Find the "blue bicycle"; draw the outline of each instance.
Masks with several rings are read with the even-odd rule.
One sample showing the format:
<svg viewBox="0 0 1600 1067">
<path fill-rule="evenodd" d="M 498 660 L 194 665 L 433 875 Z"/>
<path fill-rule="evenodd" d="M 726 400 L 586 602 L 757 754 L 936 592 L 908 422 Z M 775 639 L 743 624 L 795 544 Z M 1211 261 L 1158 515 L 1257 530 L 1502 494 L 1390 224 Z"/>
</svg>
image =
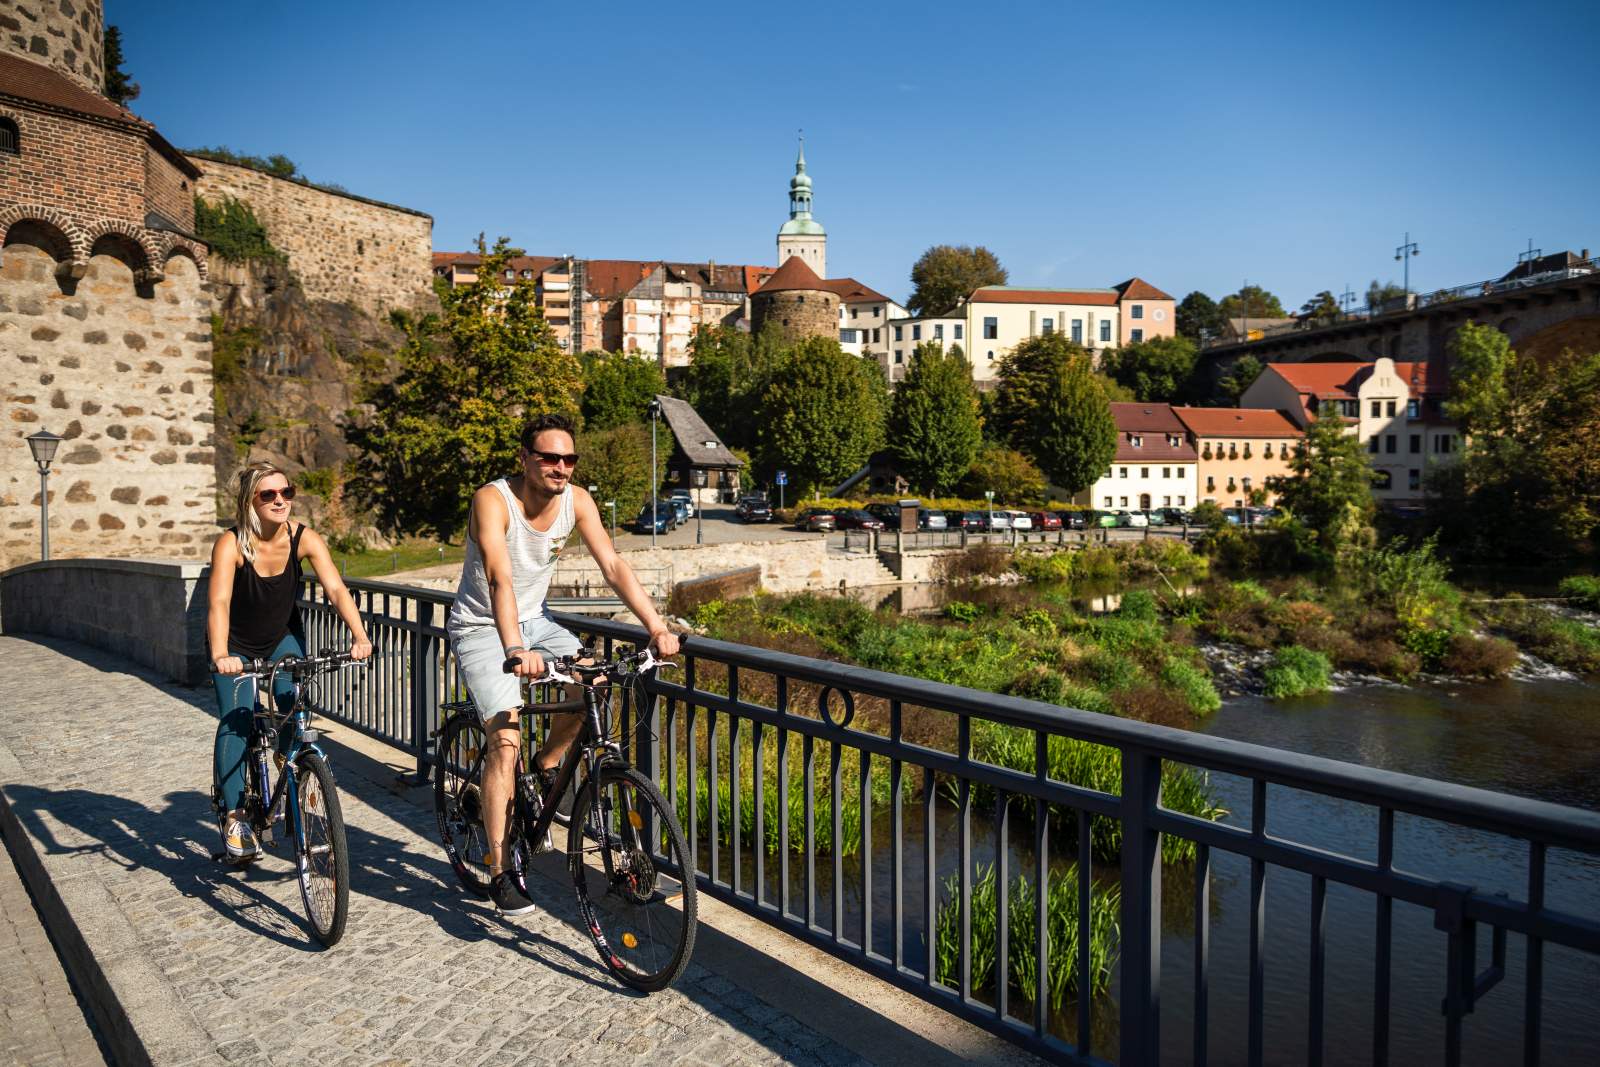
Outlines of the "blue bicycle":
<svg viewBox="0 0 1600 1067">
<path fill-rule="evenodd" d="M 338 943 L 345 929 L 348 906 L 349 859 L 342 813 L 332 773 L 318 744 L 320 732 L 311 726 L 316 675 L 358 664 L 347 652 L 320 656 L 284 657 L 274 662 L 247 660 L 239 679 L 256 679 L 258 694 L 272 694 L 277 676 L 286 672 L 292 680 L 292 703 L 284 710 L 276 710 L 277 701 L 268 699 L 271 709 L 257 702 L 254 729 L 246 756 L 246 790 L 242 810 L 263 847 L 273 845 L 273 828 L 284 821 L 293 846 L 301 896 L 315 937 L 327 947 Z M 280 748 L 280 737 L 289 730 L 288 744 Z"/>
</svg>

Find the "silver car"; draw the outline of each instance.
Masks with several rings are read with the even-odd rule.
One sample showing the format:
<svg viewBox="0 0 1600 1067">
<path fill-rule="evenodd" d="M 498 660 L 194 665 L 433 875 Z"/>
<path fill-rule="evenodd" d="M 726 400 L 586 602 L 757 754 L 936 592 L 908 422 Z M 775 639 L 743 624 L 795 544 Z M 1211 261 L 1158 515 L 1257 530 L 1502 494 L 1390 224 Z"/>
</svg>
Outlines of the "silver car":
<svg viewBox="0 0 1600 1067">
<path fill-rule="evenodd" d="M 1011 523 L 1010 529 L 1021 531 L 1031 531 L 1034 527 L 1033 520 L 1028 513 L 1020 511 L 1006 511 Z"/>
</svg>

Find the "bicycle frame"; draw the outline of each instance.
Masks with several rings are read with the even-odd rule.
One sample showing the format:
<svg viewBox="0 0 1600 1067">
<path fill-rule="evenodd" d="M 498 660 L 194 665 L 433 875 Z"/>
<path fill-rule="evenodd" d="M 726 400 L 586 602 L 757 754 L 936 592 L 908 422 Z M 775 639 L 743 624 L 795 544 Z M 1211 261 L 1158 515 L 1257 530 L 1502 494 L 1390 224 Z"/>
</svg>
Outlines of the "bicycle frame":
<svg viewBox="0 0 1600 1067">
<path fill-rule="evenodd" d="M 298 801 L 298 784 L 293 768 L 308 750 L 326 759 L 326 755 L 317 743 L 320 734 L 310 726 L 311 713 L 305 701 L 306 680 L 293 678 L 291 707 L 283 713 L 276 710 L 275 682 L 280 665 L 273 663 L 264 680 L 257 678 L 254 748 L 252 754 L 256 762 L 257 776 L 263 792 L 257 832 L 268 832 L 277 821 L 281 803 L 297 856 L 305 852 L 306 842 Z M 293 730 L 290 747 L 283 754 L 283 768 L 276 782 L 272 782 L 270 752 L 277 750 L 276 742 L 280 730 L 287 727 Z M 268 701 L 261 700 L 264 688 Z"/>
</svg>

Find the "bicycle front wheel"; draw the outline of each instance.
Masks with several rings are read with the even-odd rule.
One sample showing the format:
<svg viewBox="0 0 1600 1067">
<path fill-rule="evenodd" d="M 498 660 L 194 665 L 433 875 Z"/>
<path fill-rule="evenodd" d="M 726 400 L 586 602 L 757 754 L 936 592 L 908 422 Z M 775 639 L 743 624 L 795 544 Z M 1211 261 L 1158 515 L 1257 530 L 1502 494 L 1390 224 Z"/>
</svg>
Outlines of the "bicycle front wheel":
<svg viewBox="0 0 1600 1067">
<path fill-rule="evenodd" d="M 439 735 L 434 771 L 435 791 L 435 813 L 441 841 L 457 878 L 465 888 L 480 898 L 487 898 L 490 890 L 489 846 L 482 813 L 481 772 L 487 745 L 482 726 L 475 714 L 453 716 Z"/>
<path fill-rule="evenodd" d="M 664 989 L 682 974 L 692 953 L 697 927 L 697 899 L 692 867 L 681 828 L 654 783 L 631 766 L 609 763 L 583 785 L 573 807 L 573 825 L 568 834 L 568 863 L 582 916 L 605 966 L 624 984 L 647 993 Z"/>
<path fill-rule="evenodd" d="M 297 759 L 297 796 L 300 831 L 298 850 L 298 873 L 302 898 L 315 936 L 327 947 L 340 941 L 346 925 L 349 889 L 349 859 L 342 813 L 332 774 L 321 755 L 307 751 Z"/>
</svg>

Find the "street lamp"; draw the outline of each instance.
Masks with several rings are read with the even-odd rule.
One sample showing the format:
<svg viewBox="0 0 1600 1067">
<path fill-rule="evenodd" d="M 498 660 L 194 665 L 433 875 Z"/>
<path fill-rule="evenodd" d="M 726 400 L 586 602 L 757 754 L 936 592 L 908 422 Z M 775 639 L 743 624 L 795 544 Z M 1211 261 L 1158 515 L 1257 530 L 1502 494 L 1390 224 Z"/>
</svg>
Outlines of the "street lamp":
<svg viewBox="0 0 1600 1067">
<path fill-rule="evenodd" d="M 985 534 L 993 532 L 993 499 L 995 494 L 993 490 L 985 490 L 984 494 L 988 505 L 988 519 Z"/>
<path fill-rule="evenodd" d="M 696 493 L 697 503 L 696 507 L 697 527 L 696 541 L 697 545 L 703 543 L 703 525 L 704 503 L 703 494 Z M 706 469 L 696 467 L 691 469 L 691 482 L 695 489 L 702 489 L 706 487 L 708 479 Z"/>
<path fill-rule="evenodd" d="M 649 474 L 651 485 L 651 543 L 654 548 L 657 542 L 658 509 L 657 496 L 658 485 L 657 470 L 657 421 L 661 411 L 661 405 L 658 399 L 651 399 L 648 409 L 651 420 L 651 464 Z"/>
<path fill-rule="evenodd" d="M 63 438 L 46 430 L 41 430 L 26 437 L 41 479 L 40 503 L 41 507 L 41 560 L 50 560 L 48 529 L 48 477 L 50 466 Z"/>
<path fill-rule="evenodd" d="M 1407 231 L 1404 235 L 1403 244 L 1395 250 L 1395 261 L 1404 261 L 1404 290 L 1408 297 L 1410 293 L 1409 282 L 1409 258 L 1419 254 L 1419 249 L 1416 243 L 1411 240 Z"/>
</svg>

